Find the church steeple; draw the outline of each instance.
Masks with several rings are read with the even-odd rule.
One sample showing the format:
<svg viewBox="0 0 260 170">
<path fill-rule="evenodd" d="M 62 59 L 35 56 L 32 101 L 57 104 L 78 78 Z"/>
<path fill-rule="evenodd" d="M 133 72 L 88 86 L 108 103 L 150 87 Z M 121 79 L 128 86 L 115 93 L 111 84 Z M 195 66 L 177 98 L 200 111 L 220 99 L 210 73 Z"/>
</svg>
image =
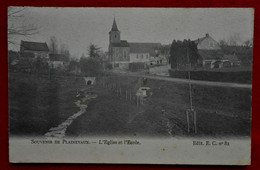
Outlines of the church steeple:
<svg viewBox="0 0 260 170">
<path fill-rule="evenodd" d="M 111 31 L 119 31 L 117 27 L 117 25 L 115 19 L 114 17 L 114 19 Z"/>
<path fill-rule="evenodd" d="M 109 39 L 110 43 L 120 43 L 121 39 L 120 38 L 120 31 L 118 29 L 115 18 L 114 18 L 112 27 L 110 32 L 109 33 Z"/>
</svg>

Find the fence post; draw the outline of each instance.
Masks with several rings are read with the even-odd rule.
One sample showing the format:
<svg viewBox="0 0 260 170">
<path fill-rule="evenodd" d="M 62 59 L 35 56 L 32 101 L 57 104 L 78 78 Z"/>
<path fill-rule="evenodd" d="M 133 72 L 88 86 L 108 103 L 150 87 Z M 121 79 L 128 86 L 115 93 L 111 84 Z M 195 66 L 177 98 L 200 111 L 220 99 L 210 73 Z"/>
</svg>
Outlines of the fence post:
<svg viewBox="0 0 260 170">
<path fill-rule="evenodd" d="M 193 111 L 194 117 L 194 122 L 195 134 L 197 133 L 197 126 L 196 119 L 197 121 L 196 116 L 196 111 Z"/>
<path fill-rule="evenodd" d="M 187 123 L 188 127 L 187 125 L 188 129 L 189 130 L 187 130 L 189 134 L 190 130 L 189 123 L 189 113 L 187 109 L 186 111 L 187 119 Z"/>
</svg>

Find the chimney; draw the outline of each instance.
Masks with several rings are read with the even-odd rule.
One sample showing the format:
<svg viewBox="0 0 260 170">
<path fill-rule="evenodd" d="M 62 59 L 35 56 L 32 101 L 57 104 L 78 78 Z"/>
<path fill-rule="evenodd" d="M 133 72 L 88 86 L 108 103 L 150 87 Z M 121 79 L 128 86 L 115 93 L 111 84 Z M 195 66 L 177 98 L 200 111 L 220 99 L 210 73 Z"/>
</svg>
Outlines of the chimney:
<svg viewBox="0 0 260 170">
<path fill-rule="evenodd" d="M 210 34 L 206 33 L 206 37 L 209 37 L 209 35 Z"/>
</svg>

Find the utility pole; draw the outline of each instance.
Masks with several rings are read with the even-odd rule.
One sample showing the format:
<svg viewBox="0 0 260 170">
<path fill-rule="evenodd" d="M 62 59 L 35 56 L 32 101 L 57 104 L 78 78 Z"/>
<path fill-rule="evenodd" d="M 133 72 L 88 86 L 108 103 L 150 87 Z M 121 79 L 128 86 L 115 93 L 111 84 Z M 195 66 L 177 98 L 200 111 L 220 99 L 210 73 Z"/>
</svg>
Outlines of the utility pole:
<svg viewBox="0 0 260 170">
<path fill-rule="evenodd" d="M 196 112 L 193 108 L 192 93 L 191 79 L 190 73 L 191 69 L 191 65 L 189 53 L 188 48 L 190 42 L 188 42 L 187 48 L 186 48 L 188 68 L 188 72 L 189 86 L 189 93 L 190 105 L 190 109 L 187 109 L 186 111 L 187 119 L 188 129 L 188 133 L 190 133 L 190 123 L 192 123 L 194 127 L 194 132 L 197 133 L 197 126 L 196 122 L 197 120 L 196 116 Z M 190 116 L 191 114 L 191 121 L 189 120 Z"/>
</svg>

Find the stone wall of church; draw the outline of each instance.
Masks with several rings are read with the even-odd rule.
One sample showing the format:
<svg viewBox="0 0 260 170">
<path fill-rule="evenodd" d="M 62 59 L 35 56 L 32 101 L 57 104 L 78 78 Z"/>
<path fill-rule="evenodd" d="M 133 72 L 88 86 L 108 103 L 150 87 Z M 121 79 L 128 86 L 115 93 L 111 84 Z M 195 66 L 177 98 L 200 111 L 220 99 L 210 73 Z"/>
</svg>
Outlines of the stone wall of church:
<svg viewBox="0 0 260 170">
<path fill-rule="evenodd" d="M 129 56 L 130 48 L 128 47 L 111 47 L 110 51 L 111 53 L 112 62 L 128 62 L 129 60 Z"/>
</svg>

